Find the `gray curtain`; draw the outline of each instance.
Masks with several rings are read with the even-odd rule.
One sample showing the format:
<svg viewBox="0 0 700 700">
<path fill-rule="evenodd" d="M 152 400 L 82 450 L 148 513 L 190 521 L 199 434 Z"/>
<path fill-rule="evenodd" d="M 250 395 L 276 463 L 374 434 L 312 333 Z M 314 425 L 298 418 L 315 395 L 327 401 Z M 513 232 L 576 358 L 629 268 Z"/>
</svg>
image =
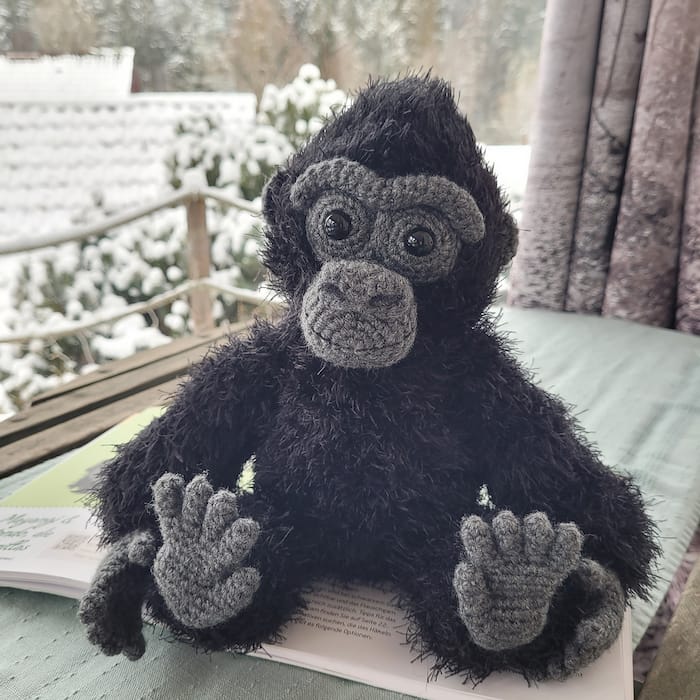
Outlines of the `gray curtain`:
<svg viewBox="0 0 700 700">
<path fill-rule="evenodd" d="M 532 155 L 521 224 L 520 245 L 510 275 L 509 303 L 608 315 L 700 334 L 700 89 L 697 84 L 700 60 L 700 0 L 549 0 L 543 35 L 538 99 L 532 134 Z"/>
</svg>

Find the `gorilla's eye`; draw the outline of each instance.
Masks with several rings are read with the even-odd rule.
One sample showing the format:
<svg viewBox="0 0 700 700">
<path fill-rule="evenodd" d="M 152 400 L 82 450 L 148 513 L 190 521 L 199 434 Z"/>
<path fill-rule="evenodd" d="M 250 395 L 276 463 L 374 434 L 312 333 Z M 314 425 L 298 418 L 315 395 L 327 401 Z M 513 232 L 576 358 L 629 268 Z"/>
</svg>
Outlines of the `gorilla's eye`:
<svg viewBox="0 0 700 700">
<path fill-rule="evenodd" d="M 423 257 L 431 253 L 435 246 L 435 238 L 431 231 L 421 228 L 416 228 L 405 235 L 403 239 L 405 249 L 410 254 L 417 257 Z"/>
<path fill-rule="evenodd" d="M 333 210 L 324 220 L 323 228 L 328 238 L 335 240 L 342 240 L 348 238 L 352 228 L 350 219 L 346 213 L 340 210 Z"/>
</svg>

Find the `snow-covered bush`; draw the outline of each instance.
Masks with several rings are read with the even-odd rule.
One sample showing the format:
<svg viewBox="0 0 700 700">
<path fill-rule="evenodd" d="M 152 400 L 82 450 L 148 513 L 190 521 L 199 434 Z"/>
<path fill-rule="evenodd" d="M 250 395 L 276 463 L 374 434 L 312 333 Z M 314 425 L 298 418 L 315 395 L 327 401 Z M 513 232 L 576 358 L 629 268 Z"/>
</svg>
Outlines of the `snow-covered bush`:
<svg viewBox="0 0 700 700">
<path fill-rule="evenodd" d="M 295 150 L 320 129 L 327 118 L 345 104 L 347 98 L 344 92 L 338 89 L 334 80 L 322 80 L 318 67 L 306 63 L 300 68 L 298 76 L 290 83 L 280 89 L 271 84 L 265 87 L 259 104 L 258 122 L 270 126 L 287 137 Z"/>
<path fill-rule="evenodd" d="M 215 115 L 197 116 L 182 122 L 178 127 L 178 136 L 167 158 L 171 185 L 176 188 L 186 182 L 203 184 L 202 173 L 207 185 L 229 189 L 232 194 L 253 200 L 261 193 L 264 184 L 278 167 L 320 129 L 326 119 L 345 104 L 347 95 L 337 88 L 334 80 L 322 80 L 317 66 L 305 64 L 300 69 L 296 78 L 282 88 L 272 85 L 266 86 L 261 97 L 256 122 L 252 129 L 244 133 L 228 131 L 222 120 Z"/>
<path fill-rule="evenodd" d="M 173 288 L 186 279 L 186 216 L 183 206 L 160 211 L 144 219 L 111 230 L 107 235 L 28 254 L 10 288 L 13 299 L 11 315 L 0 323 L 0 332 L 28 334 L 56 330 L 70 323 L 87 322 Z M 163 187 L 219 187 L 228 194 L 258 202 L 265 181 L 309 136 L 316 132 L 332 109 L 343 104 L 345 96 L 332 81 L 324 81 L 315 67 L 306 65 L 289 85 L 282 88 L 266 87 L 256 120 L 247 130 L 229 129 L 219 114 L 186 117 L 176 127 L 171 148 L 164 158 Z M 27 346 L 0 345 L 0 413 L 25 405 L 33 395 L 104 361 L 128 356 L 140 349 L 157 346 L 185 333 L 191 328 L 187 298 L 182 298 L 149 314 L 129 316 L 121 320 L 49 342 L 34 341 Z M 207 201 L 207 224 L 211 239 L 212 275 L 225 284 L 255 288 L 265 280 L 258 256 L 261 223 L 258 216 Z M 99 220 L 113 211 L 107 193 L 95 193 L 95 207 L 81 216 L 80 221 Z M 216 320 L 234 319 L 237 305 L 221 295 L 213 303 Z"/>
</svg>

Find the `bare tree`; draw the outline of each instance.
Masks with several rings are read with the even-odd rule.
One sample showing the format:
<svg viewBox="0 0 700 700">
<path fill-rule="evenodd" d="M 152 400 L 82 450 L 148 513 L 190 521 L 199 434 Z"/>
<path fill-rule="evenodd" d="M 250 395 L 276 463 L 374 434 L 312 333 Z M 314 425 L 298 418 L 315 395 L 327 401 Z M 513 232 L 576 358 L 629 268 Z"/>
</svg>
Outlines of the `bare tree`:
<svg viewBox="0 0 700 700">
<path fill-rule="evenodd" d="M 405 19 L 405 51 L 413 66 L 425 70 L 438 67 L 444 45 L 446 24 L 446 0 L 406 0 L 403 6 L 403 11 Z"/>
<path fill-rule="evenodd" d="M 303 49 L 296 35 L 286 17 L 282 5 L 275 0 L 241 0 L 231 28 L 230 36 L 226 41 L 224 49 L 227 62 L 234 74 L 237 88 L 253 91 L 259 98 L 266 83 L 282 84 L 289 81 L 295 74 L 305 57 Z"/>
<path fill-rule="evenodd" d="M 460 106 L 466 111 L 480 138 L 488 143 L 513 142 L 526 135 L 530 110 L 533 103 L 532 94 L 533 77 L 536 70 L 545 0 L 462 0 L 451 4 L 446 20 L 449 27 L 437 66 L 441 73 L 450 79 L 460 94 Z M 518 90 L 524 77 L 528 87 L 524 90 Z"/>
<path fill-rule="evenodd" d="M 107 47 L 134 46 L 137 83 L 144 90 L 250 89 L 259 92 L 267 81 L 283 82 L 295 74 L 302 61 L 318 64 L 324 77 L 333 78 L 347 91 L 364 84 L 369 76 L 392 76 L 431 69 L 452 82 L 482 139 L 504 142 L 524 141 L 532 98 L 531 90 L 545 0 L 291 0 L 47 0 L 0 0 L 0 50 L 32 50 L 38 48 L 37 32 L 48 51 L 81 50 L 93 43 Z M 84 11 L 88 7 L 94 16 L 98 34 L 85 25 Z M 33 32 L 30 25 L 31 8 L 38 3 Z"/>
<path fill-rule="evenodd" d="M 389 0 L 379 3 L 373 0 L 287 0 L 288 13 L 308 53 L 310 60 L 318 65 L 324 75 L 335 78 L 343 87 L 355 87 L 365 82 L 368 76 L 392 76 L 408 70 L 427 69 L 436 65 L 442 45 L 447 0 Z"/>
<path fill-rule="evenodd" d="M 287 0 L 284 4 L 285 11 L 297 35 L 304 45 L 310 61 L 319 67 L 323 75 L 332 75 L 336 80 L 340 79 L 339 71 L 342 67 L 338 62 L 338 54 L 346 51 L 350 39 L 343 30 L 344 0 Z"/>
<path fill-rule="evenodd" d="M 75 54 L 84 54 L 95 45 L 97 30 L 95 19 L 90 10 L 88 3 L 83 0 L 37 0 L 31 14 L 31 27 L 37 38 L 40 47 L 45 53 L 60 54 L 64 53 Z"/>
<path fill-rule="evenodd" d="M 0 51 L 29 51 L 36 48 L 35 38 L 30 29 L 30 17 L 33 5 L 33 0 L 4 0 L 0 5 Z"/>
</svg>

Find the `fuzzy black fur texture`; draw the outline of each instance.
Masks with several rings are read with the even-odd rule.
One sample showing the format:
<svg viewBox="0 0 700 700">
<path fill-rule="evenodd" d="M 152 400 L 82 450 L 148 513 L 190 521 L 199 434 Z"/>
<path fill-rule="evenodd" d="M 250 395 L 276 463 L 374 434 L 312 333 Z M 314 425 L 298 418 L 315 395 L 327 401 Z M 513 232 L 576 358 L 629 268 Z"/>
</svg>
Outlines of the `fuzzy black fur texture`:
<svg viewBox="0 0 700 700">
<path fill-rule="evenodd" d="M 520 517 L 541 510 L 554 523 L 574 521 L 584 535 L 583 553 L 617 574 L 626 595 L 644 594 L 650 584 L 650 563 L 656 551 L 652 527 L 635 484 L 605 467 L 561 402 L 535 386 L 515 362 L 485 314 L 500 270 L 515 251 L 515 228 L 492 172 L 485 164 L 468 122 L 458 113 L 449 86 L 435 79 L 414 77 L 372 84 L 274 177 L 265 192 L 264 211 L 268 223 L 265 261 L 290 303 L 284 317 L 273 325 L 258 322 L 247 339 L 234 339 L 198 364 L 165 414 L 124 447 L 101 473 L 99 515 L 109 544 L 139 529 L 160 537 L 151 503 L 153 483 L 166 471 L 181 474 L 187 481 L 205 470 L 214 488 L 234 488 L 246 458 L 256 454 L 255 494 L 240 495 L 239 511 L 260 524 L 262 533 L 246 564 L 258 568 L 262 582 L 251 606 L 231 620 L 209 629 L 188 629 L 176 621 L 151 581 L 145 599 L 152 613 L 182 637 L 203 648 L 249 650 L 276 637 L 301 604 L 307 587 L 317 576 L 397 585 L 413 624 L 410 637 L 419 653 L 435 653 L 438 668 L 478 680 L 495 670 L 510 669 L 533 679 L 548 677 L 548 659 L 571 638 L 578 622 L 596 602 L 572 577 L 557 591 L 542 635 L 524 647 L 492 652 L 474 645 L 459 615 L 451 578 L 461 555 L 460 522 L 468 514 L 490 515 L 475 503 L 480 486 L 486 484 L 498 510 L 508 509 Z M 293 210 L 289 199 L 291 186 L 310 164 L 340 156 L 357 161 L 383 177 L 430 173 L 448 178 L 471 193 L 485 219 L 484 239 L 462 248 L 453 271 L 441 281 L 415 287 L 419 329 L 411 353 L 394 365 L 379 369 L 345 369 L 322 362 L 309 351 L 300 329 L 299 316 L 303 294 L 320 268 L 307 238 L 303 212 Z"/>
</svg>

